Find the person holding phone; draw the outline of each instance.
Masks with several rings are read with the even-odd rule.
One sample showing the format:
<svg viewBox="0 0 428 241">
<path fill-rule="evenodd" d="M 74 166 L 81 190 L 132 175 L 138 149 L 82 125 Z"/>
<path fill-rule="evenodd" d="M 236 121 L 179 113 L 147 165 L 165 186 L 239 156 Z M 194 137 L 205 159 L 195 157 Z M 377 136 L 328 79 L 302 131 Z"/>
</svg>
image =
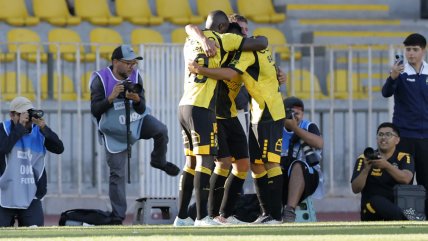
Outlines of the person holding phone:
<svg viewBox="0 0 428 241">
<path fill-rule="evenodd" d="M 412 33 L 404 41 L 404 54 L 407 60 L 405 64 L 399 60 L 394 63 L 391 69 L 390 75 L 387 79 L 382 89 L 382 96 L 387 97 L 394 96 L 394 110 L 392 123 L 399 129 L 401 135 L 400 142 L 396 148 L 400 151 L 409 153 L 413 156 L 415 160 L 416 180 L 419 185 L 423 185 L 427 190 L 428 186 L 428 161 L 425 156 L 428 156 L 428 104 L 428 78 L 428 64 L 424 61 L 426 53 L 426 41 L 425 37 L 417 33 Z"/>
</svg>

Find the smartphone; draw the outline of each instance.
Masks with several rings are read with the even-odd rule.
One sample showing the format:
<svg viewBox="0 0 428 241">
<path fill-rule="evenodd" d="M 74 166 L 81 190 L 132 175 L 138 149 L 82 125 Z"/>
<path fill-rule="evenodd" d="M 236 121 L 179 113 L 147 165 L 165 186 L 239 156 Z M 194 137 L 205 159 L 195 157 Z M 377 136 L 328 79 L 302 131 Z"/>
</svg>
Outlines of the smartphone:
<svg viewBox="0 0 428 241">
<path fill-rule="evenodd" d="M 398 62 L 398 65 L 402 65 L 404 61 L 404 59 L 403 55 L 397 54 L 395 55 L 396 61 L 397 64 Z"/>
</svg>

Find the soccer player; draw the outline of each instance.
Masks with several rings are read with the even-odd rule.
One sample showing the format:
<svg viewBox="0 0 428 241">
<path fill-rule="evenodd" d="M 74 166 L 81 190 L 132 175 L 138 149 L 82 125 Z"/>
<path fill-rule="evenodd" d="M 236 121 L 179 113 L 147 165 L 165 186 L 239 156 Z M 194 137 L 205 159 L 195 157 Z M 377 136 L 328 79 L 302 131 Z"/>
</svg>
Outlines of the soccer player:
<svg viewBox="0 0 428 241">
<path fill-rule="evenodd" d="M 186 66 L 185 75 L 184 92 L 179 104 L 179 118 L 182 130 L 186 163 L 180 182 L 179 213 L 174 223 L 175 226 L 182 226 L 191 224 L 188 219 L 186 211 L 188 202 L 191 197 L 191 192 L 194 186 L 196 200 L 197 218 L 194 225 L 211 225 L 216 223 L 207 214 L 206 208 L 209 189 L 209 182 L 215 158 L 217 154 L 217 126 L 215 114 L 215 104 L 216 98 L 217 80 L 203 75 L 189 73 Z M 207 37 L 210 41 L 214 41 L 219 48 L 215 56 L 210 59 L 204 52 L 200 42 L 193 38 L 187 38 L 184 48 L 184 57 L 186 62 L 195 62 L 204 66 L 212 68 L 216 68 L 221 66 L 227 58 L 228 52 L 238 50 L 253 50 L 262 49 L 267 46 L 267 39 L 262 37 L 256 39 L 244 40 L 241 36 L 234 34 L 219 34 L 225 32 L 229 26 L 229 22 L 227 16 L 223 11 L 218 10 L 210 13 L 206 22 L 206 29 L 201 37 Z M 196 165 L 193 164 L 196 159 Z M 191 168 L 195 165 L 195 169 Z"/>
</svg>

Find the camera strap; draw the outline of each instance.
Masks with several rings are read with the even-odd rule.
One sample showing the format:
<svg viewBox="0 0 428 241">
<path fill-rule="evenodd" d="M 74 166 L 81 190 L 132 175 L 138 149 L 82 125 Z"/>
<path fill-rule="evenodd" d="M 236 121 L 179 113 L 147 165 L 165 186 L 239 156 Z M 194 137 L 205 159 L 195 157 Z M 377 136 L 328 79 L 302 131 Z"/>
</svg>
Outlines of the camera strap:
<svg viewBox="0 0 428 241">
<path fill-rule="evenodd" d="M 294 156 L 293 158 L 294 149 L 294 145 L 299 142 L 300 139 L 294 132 L 289 141 L 287 160 L 294 160 L 295 158 Z M 296 158 L 299 154 L 301 149 L 301 146 L 299 146 L 299 148 L 296 154 Z"/>
</svg>

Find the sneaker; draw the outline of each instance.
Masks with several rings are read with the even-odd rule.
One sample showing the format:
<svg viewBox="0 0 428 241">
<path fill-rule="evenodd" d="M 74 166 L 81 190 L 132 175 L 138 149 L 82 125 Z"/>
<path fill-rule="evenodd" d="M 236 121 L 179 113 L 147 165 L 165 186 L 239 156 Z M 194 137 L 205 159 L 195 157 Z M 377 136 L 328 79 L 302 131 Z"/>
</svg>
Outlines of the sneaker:
<svg viewBox="0 0 428 241">
<path fill-rule="evenodd" d="M 218 216 L 213 219 L 213 220 L 218 223 L 222 225 L 228 224 L 227 223 L 227 221 L 225 217 L 221 216 Z"/>
<path fill-rule="evenodd" d="M 182 219 L 177 216 L 174 221 L 173 226 L 177 227 L 180 226 L 193 226 L 194 224 L 194 220 L 192 218 L 188 217 L 184 219 Z"/>
<path fill-rule="evenodd" d="M 170 162 L 167 162 L 164 166 L 160 166 L 159 164 L 152 162 L 150 163 L 152 167 L 162 170 L 168 174 L 168 175 L 173 176 L 177 176 L 179 174 L 180 170 L 176 165 Z"/>
<path fill-rule="evenodd" d="M 253 223 L 254 224 L 281 224 L 282 222 L 282 220 L 278 220 L 274 219 L 271 215 L 261 215 L 263 216 L 259 216 Z"/>
<path fill-rule="evenodd" d="M 283 211 L 283 217 L 282 215 L 283 221 L 284 222 L 288 223 L 295 222 L 296 216 L 295 210 L 293 208 L 289 207 L 285 207 Z"/>
<path fill-rule="evenodd" d="M 235 225 L 245 225 L 250 223 L 246 222 L 240 220 L 234 216 L 232 216 L 234 215 L 230 216 L 227 218 L 226 219 L 226 223 L 224 224 Z"/>
<path fill-rule="evenodd" d="M 195 220 L 194 226 L 209 226 L 220 225 L 220 224 L 213 220 L 215 219 L 211 218 L 213 217 L 207 216 L 206 217 L 200 220 Z"/>
</svg>

